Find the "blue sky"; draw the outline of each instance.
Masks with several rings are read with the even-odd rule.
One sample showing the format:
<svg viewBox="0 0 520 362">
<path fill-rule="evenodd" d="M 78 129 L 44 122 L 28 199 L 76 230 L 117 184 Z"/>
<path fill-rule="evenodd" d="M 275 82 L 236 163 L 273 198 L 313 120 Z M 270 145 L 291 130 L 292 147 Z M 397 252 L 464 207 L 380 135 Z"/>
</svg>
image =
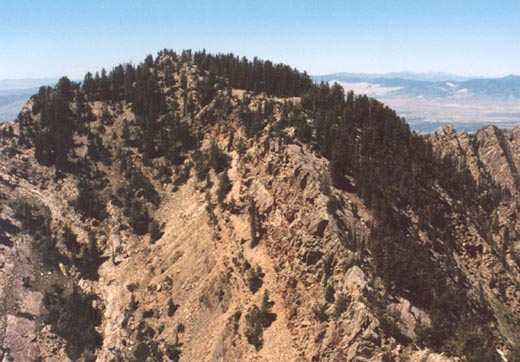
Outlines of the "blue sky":
<svg viewBox="0 0 520 362">
<path fill-rule="evenodd" d="M 419 72 L 440 71 L 465 75 L 498 76 L 520 73 L 520 1 L 516 0 L 345 0 L 341 1 L 279 0 L 244 1 L 154 0 L 141 1 L 99 0 L 0 0 L 0 79 L 67 75 L 78 80 L 86 72 L 130 61 L 138 63 L 148 54 L 164 48 L 183 49 L 206 49 L 212 52 L 232 52 L 250 57 L 255 56 L 289 64 L 312 74 L 321 74 L 341 71 L 352 72 L 386 72 L 407 70 Z"/>
</svg>

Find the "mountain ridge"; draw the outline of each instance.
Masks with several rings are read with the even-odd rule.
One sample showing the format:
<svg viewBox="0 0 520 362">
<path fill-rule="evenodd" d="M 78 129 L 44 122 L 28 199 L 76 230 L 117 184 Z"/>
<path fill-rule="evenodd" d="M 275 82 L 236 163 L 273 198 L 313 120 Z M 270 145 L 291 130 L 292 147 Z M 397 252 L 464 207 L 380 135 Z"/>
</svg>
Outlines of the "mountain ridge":
<svg viewBox="0 0 520 362">
<path fill-rule="evenodd" d="M 27 78 L 5 79 L 0 79 L 0 91 L 13 90 L 22 90 L 32 88 L 37 88 L 43 85 L 52 85 L 56 83 L 59 77 L 46 77 L 44 78 Z"/>
<path fill-rule="evenodd" d="M 476 132 L 486 124 L 494 124 L 503 128 L 511 128 L 520 123 L 520 108 L 518 100 L 520 96 L 520 76 L 512 75 L 499 78 L 483 78 L 454 81 L 429 81 L 414 79 L 348 76 L 334 75 L 312 77 L 313 81 L 339 82 L 346 91 L 352 90 L 357 93 L 362 93 L 377 98 L 397 111 L 401 116 L 405 117 L 411 126 L 418 132 L 431 134 L 438 130 L 440 126 L 455 125 L 458 129 Z"/>
<path fill-rule="evenodd" d="M 344 93 L 340 86 L 314 85 L 309 78 L 286 65 L 202 52 L 177 54 L 166 50 L 136 66 L 117 67 L 96 79 L 88 73 L 81 87 L 63 77 L 54 88 L 43 87 L 26 105 L 16 120 L 0 126 L 2 152 L 0 189 L 2 225 L 10 225 L 2 236 L 5 283 L 0 337 L 3 355 L 24 359 L 38 355 L 46 361 L 71 359 L 96 360 L 280 361 L 501 361 L 501 352 L 513 360 L 518 352 L 519 325 L 514 316 L 518 309 L 518 227 L 513 216 L 517 206 L 518 128 L 508 132 L 489 127 L 473 136 L 446 129 L 428 139 L 415 135 L 396 113 L 376 100 Z M 72 323 L 68 316 L 79 309 L 91 317 Z M 75 340 L 79 328 L 87 337 Z"/>
<path fill-rule="evenodd" d="M 421 95 L 426 96 L 432 96 L 445 97 L 452 96 L 465 89 L 472 94 L 490 97 L 495 97 L 499 98 L 512 96 L 516 98 L 520 97 L 520 76 L 516 75 L 512 75 L 496 78 L 467 78 L 460 80 L 447 79 L 434 81 L 422 79 L 410 78 L 400 78 L 398 72 L 394 78 L 393 73 L 384 76 L 373 75 L 366 76 L 362 74 L 353 74 L 341 75 L 345 73 L 334 73 L 329 75 L 317 76 L 311 77 L 317 81 L 360 82 L 358 81 L 377 83 L 384 87 L 401 87 L 405 89 L 392 91 L 397 95 L 402 95 L 419 94 L 417 93 L 410 93 L 417 87 L 416 92 L 422 91 Z M 427 92 L 426 89 L 428 88 L 434 88 Z"/>
<path fill-rule="evenodd" d="M 311 77 L 315 79 L 322 79 L 338 77 L 345 77 L 349 79 L 397 79 L 421 81 L 440 81 L 438 82 L 447 81 L 461 81 L 473 79 L 487 78 L 488 77 L 476 76 L 463 76 L 455 74 L 443 72 L 419 72 L 403 71 L 401 72 L 377 73 L 365 73 L 343 72 L 338 72 L 320 75 L 312 75 Z"/>
</svg>

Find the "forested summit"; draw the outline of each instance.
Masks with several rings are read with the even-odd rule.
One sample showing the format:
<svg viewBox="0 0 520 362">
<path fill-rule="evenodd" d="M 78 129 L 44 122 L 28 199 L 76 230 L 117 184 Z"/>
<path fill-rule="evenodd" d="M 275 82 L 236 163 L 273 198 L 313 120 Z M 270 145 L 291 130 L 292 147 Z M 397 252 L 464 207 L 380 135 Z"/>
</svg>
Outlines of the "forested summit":
<svg viewBox="0 0 520 362">
<path fill-rule="evenodd" d="M 431 324 L 418 327 L 416 343 L 453 355 L 465 355 L 470 360 L 494 361 L 498 358 L 493 346 L 493 317 L 488 300 L 459 286 L 468 283 L 453 254 L 460 250 L 453 215 L 462 215 L 474 221 L 480 235 L 491 240 L 499 231 L 492 217 L 501 202 L 508 202 L 511 191 L 496 186 L 488 174 L 476 182 L 465 165 L 449 158 L 435 155 L 428 140 L 415 134 L 395 112 L 376 100 L 350 92 L 346 95 L 340 85 L 314 84 L 307 75 L 288 66 L 255 59 L 250 60 L 232 55 L 185 51 L 180 54 L 165 49 L 155 57 L 149 56 L 139 65 L 123 64 L 93 75 L 88 73 L 80 85 L 63 77 L 54 88 L 44 87 L 31 99 L 31 108 L 19 115 L 18 145 L 33 149 L 39 164 L 56 168 L 56 179 L 70 173 L 81 178 L 76 207 L 85 217 L 103 221 L 107 216 L 107 202 L 121 206 L 134 234 L 158 236 L 158 225 L 149 214 L 161 201 L 152 185 L 136 164 L 140 158 L 144 166 L 156 170 L 161 183 L 182 185 L 193 170 L 198 179 L 208 184 L 210 169 L 221 175 L 223 194 L 229 189 L 225 176 L 229 163 L 226 153 L 233 149 L 240 153 L 245 146 L 265 136 L 281 145 L 302 144 L 329 160 L 329 174 L 334 188 L 359 195 L 375 215 L 366 245 L 360 246 L 345 225 L 341 242 L 348 248 L 364 248 L 369 257 L 360 264 L 381 281 L 382 295 L 370 296 L 374 309 L 378 309 L 384 320 L 392 320 L 385 312 L 385 295 L 403 296 L 431 315 Z M 214 143 L 206 150 L 202 146 L 207 126 L 220 125 L 230 138 L 228 150 L 222 150 Z M 115 190 L 108 188 L 107 173 L 110 166 L 119 172 L 127 184 Z M 126 108 L 131 109 L 133 118 L 126 119 L 121 129 L 111 129 L 116 114 L 123 113 Z M 328 207 L 332 217 L 345 206 L 326 188 L 330 200 Z M 411 343 L 388 322 L 384 331 L 407 344 Z M 233 127 L 239 127 L 245 139 L 232 140 Z M 244 90 L 240 97 L 232 96 L 235 90 Z M 86 152 L 78 152 L 82 145 L 86 145 Z M 134 198 L 136 194 L 144 195 L 144 200 Z"/>
</svg>

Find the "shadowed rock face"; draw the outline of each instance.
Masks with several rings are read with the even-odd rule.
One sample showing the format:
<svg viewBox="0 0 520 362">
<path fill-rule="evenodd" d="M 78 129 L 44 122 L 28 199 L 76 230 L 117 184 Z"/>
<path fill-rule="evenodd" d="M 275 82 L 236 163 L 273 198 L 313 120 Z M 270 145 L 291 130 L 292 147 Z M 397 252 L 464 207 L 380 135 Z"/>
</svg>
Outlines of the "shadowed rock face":
<svg viewBox="0 0 520 362">
<path fill-rule="evenodd" d="M 490 180 L 508 190 L 511 195 L 509 199 L 501 204 L 493 217 L 493 221 L 496 225 L 496 235 L 478 236 L 468 233 L 460 238 L 464 249 L 462 257 L 472 276 L 476 279 L 487 282 L 489 287 L 486 292 L 490 294 L 491 303 L 497 309 L 504 308 L 518 313 L 520 292 L 516 286 L 518 282 L 519 253 L 520 249 L 518 219 L 519 194 L 518 169 L 520 162 L 519 144 L 520 140 L 520 127 L 516 127 L 510 130 L 502 130 L 489 125 L 470 137 L 464 133 L 455 133 L 452 128 L 444 128 L 430 138 L 435 152 L 441 155 L 449 155 L 468 167 L 477 183 Z M 498 316 L 498 324 L 502 326 L 504 322 Z M 495 283 L 499 278 L 501 282 Z"/>
<path fill-rule="evenodd" d="M 464 132 L 456 133 L 453 127 L 447 127 L 440 130 L 435 134 L 430 137 L 435 152 L 442 157 L 448 155 L 455 158 L 467 166 L 476 180 L 478 181 L 489 174 L 495 183 L 510 190 L 511 192 L 515 193 L 519 190 L 520 184 L 520 180 L 518 170 L 520 159 L 520 126 L 509 130 L 502 130 L 494 126 L 488 126 L 478 131 L 475 135 L 469 135 Z"/>
<path fill-rule="evenodd" d="M 61 173 L 36 161 L 34 145 L 19 145 L 21 122 L 39 131 L 42 113 L 33 112 L 33 100 L 27 104 L 17 122 L 0 126 L 0 132 L 12 126 L 14 134 L 0 137 L 0 355 L 3 359 L 57 361 L 133 361 L 155 360 L 164 361 L 462 361 L 463 353 L 441 354 L 424 347 L 418 337 L 421 326 L 429 326 L 434 316 L 402 295 L 393 295 L 377 275 L 368 246 L 377 218 L 358 195 L 332 187 L 329 161 L 318 154 L 314 145 L 293 137 L 294 127 L 288 127 L 282 135 L 275 136 L 287 99 L 233 89 L 217 90 L 215 98 L 203 105 L 199 97 L 207 75 L 194 65 L 163 56 L 158 58 L 156 76 L 176 107 L 171 115 L 184 120 L 198 137 L 197 148 L 163 156 L 157 146 L 145 158 L 137 124 L 144 121 L 126 101 L 85 101 L 93 116 L 81 131 L 75 131 L 67 162 L 78 167 Z M 489 126 L 472 136 L 445 128 L 429 139 L 438 157 L 450 156 L 468 168 L 476 183 L 492 181 L 510 190 L 512 196 L 489 213 L 496 227 L 490 235 L 482 235 L 475 220 L 466 213 L 447 207 L 446 218 L 453 229 L 454 244 L 449 281 L 466 293 L 469 305 L 490 312 L 491 343 L 509 355 L 519 335 L 515 317 L 520 314 L 519 269 L 517 256 L 520 248 L 516 218 L 518 203 L 518 164 L 520 160 L 520 127 L 506 132 Z M 243 120 L 244 94 L 253 115 L 270 100 L 275 111 L 255 137 L 246 137 Z M 413 211 L 401 210 L 410 222 L 410 230 L 431 252 L 432 258 L 448 258 L 437 250 Z M 105 203 L 104 217 L 95 218 L 78 207 L 79 199 L 89 207 L 99 197 Z M 223 171 L 204 165 L 219 159 L 219 152 L 226 156 Z M 168 59 L 174 66 L 168 86 L 162 68 Z M 221 187 L 224 171 L 230 180 L 223 197 Z M 439 192 L 447 206 L 456 203 L 448 194 Z M 187 97 L 181 85 L 185 76 L 191 88 Z M 147 216 L 144 232 L 134 226 Z M 86 191 L 81 184 L 88 179 L 94 186 Z M 68 108 L 76 111 L 77 102 L 71 101 Z M 186 117 L 184 109 L 193 108 Z"/>
</svg>

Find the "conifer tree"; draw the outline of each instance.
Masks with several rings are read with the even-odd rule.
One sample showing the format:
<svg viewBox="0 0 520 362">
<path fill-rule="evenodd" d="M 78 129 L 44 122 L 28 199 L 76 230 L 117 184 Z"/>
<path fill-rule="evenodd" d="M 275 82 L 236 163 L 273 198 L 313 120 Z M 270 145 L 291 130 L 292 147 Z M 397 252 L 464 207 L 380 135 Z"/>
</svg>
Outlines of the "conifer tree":
<svg viewBox="0 0 520 362">
<path fill-rule="evenodd" d="M 257 245 L 259 241 L 257 227 L 257 215 L 256 206 L 253 198 L 250 199 L 249 211 L 250 221 L 251 247 L 253 248 Z"/>
</svg>

